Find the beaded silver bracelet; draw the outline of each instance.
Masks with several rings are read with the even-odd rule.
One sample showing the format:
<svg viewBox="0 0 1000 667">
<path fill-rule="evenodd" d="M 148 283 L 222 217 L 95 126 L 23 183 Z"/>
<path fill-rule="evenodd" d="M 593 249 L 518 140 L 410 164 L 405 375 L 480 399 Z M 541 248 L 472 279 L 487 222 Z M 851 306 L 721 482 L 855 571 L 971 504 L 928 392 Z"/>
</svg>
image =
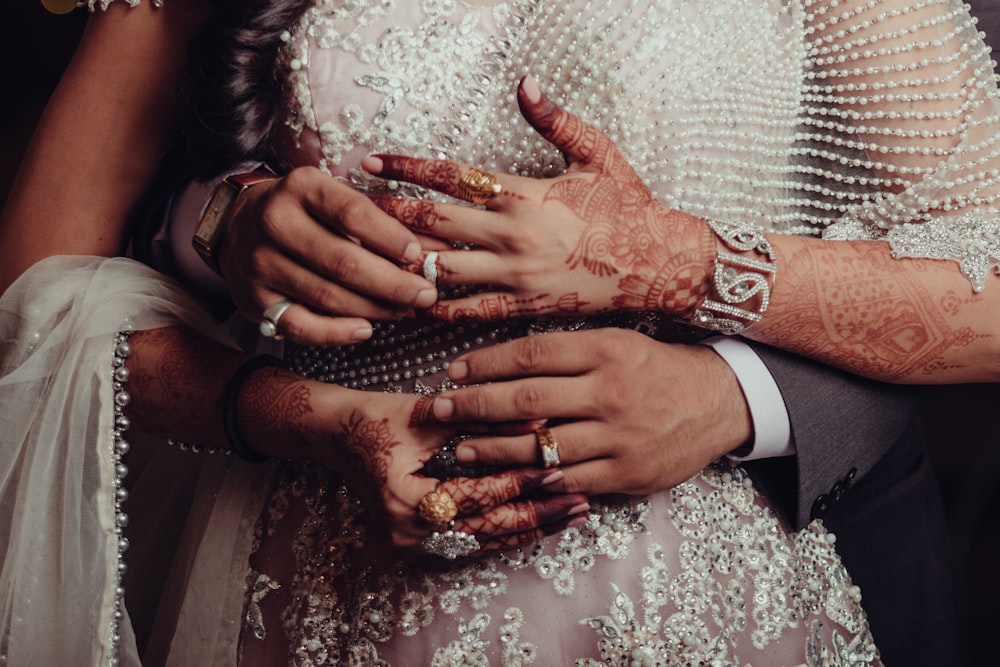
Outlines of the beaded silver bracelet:
<svg viewBox="0 0 1000 667">
<path fill-rule="evenodd" d="M 751 225 L 729 223 L 707 220 L 708 224 L 723 246 L 717 250 L 714 272 L 709 294 L 698 304 L 689 320 L 691 324 L 727 335 L 737 335 L 759 321 L 769 305 L 772 284 L 777 269 L 773 247 L 761 231 Z M 760 258 L 741 253 L 755 252 Z"/>
</svg>

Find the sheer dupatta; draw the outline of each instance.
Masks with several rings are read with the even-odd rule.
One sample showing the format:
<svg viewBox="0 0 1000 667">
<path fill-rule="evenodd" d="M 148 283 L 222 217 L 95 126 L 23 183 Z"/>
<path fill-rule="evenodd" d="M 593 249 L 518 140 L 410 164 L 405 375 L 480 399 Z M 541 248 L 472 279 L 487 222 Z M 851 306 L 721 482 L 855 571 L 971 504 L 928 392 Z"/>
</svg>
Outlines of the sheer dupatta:
<svg viewBox="0 0 1000 667">
<path fill-rule="evenodd" d="M 182 290 L 155 272 L 131 260 L 84 257 L 53 257 L 36 264 L 0 297 L 0 343 L 3 355 L 0 370 L 0 567 L 0 643 L 0 665 L 79 665 L 140 664 L 130 621 L 119 604 L 124 592 L 119 581 L 127 546 L 119 527 L 127 523 L 128 506 L 119 480 L 127 471 L 117 466 L 116 441 L 132 439 L 115 420 L 116 391 L 113 365 L 118 331 L 186 324 L 224 341 L 222 331 Z M 142 502 L 169 502 L 175 495 L 144 494 Z M 197 476 L 199 465 L 193 462 L 188 468 Z"/>
</svg>

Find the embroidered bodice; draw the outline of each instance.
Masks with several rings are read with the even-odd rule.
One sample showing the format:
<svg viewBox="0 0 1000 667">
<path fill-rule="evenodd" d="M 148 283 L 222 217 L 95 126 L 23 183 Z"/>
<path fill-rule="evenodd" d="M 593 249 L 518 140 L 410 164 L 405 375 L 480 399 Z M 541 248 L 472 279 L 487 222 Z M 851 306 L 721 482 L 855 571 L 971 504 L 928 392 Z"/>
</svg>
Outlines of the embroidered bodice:
<svg viewBox="0 0 1000 667">
<path fill-rule="evenodd" d="M 517 80 L 530 71 L 553 98 L 608 132 L 662 202 L 697 215 L 793 233 L 826 234 L 832 238 L 888 237 L 898 255 L 953 258 L 979 289 L 987 271 L 998 266 L 997 175 L 976 170 L 997 148 L 997 96 L 991 59 L 962 5 L 948 0 L 895 1 L 761 0 L 755 2 L 675 0 L 636 3 L 548 2 L 521 0 L 489 4 L 428 0 L 421 2 L 318 2 L 288 38 L 283 62 L 289 76 L 288 129 L 302 149 L 285 153 L 291 162 L 314 164 L 369 187 L 379 187 L 355 169 L 361 156 L 376 149 L 428 156 L 461 154 L 465 160 L 492 169 L 535 175 L 561 171 L 563 160 L 522 121 L 513 99 Z"/>
</svg>

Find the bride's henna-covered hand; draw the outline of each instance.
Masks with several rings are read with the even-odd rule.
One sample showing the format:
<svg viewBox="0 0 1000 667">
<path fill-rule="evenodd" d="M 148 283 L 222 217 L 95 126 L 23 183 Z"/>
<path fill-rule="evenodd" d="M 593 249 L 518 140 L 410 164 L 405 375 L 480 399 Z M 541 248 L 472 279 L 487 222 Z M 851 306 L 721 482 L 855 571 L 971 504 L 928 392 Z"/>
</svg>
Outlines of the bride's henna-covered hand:
<svg viewBox="0 0 1000 667">
<path fill-rule="evenodd" d="M 439 481 L 419 474 L 425 463 L 456 430 L 456 425 L 441 425 L 431 416 L 432 397 L 359 391 L 309 380 L 277 367 L 263 367 L 251 373 L 243 384 L 236 405 L 237 428 L 249 449 L 271 457 L 313 461 L 338 472 L 383 515 L 391 543 L 414 549 L 436 528 L 419 518 L 416 508 L 422 496 L 438 487 Z M 176 327 L 137 332 L 129 339 L 134 351 L 129 360 L 131 402 L 127 411 L 137 430 L 211 446 L 228 447 L 222 425 L 223 397 L 229 379 L 246 358 L 240 353 L 209 341 L 190 330 Z M 440 488 L 452 496 L 460 509 L 454 528 L 475 534 L 484 548 L 499 549 L 528 543 L 567 526 L 587 510 L 586 496 L 545 493 L 561 476 L 533 467 L 524 467 L 477 479 L 461 478 L 440 482 Z"/>
<path fill-rule="evenodd" d="M 454 529 L 475 534 L 484 548 L 497 549 L 525 544 L 565 527 L 578 514 L 587 510 L 586 498 L 579 495 L 556 495 L 527 500 L 524 496 L 558 480 L 560 476 L 527 466 L 480 478 L 457 478 L 439 482 L 420 473 L 431 456 L 455 433 L 454 427 L 441 425 L 430 416 L 431 397 L 359 391 L 304 380 L 279 369 L 269 368 L 254 374 L 254 383 L 243 392 L 240 416 L 248 432 L 266 433 L 267 412 L 298 423 L 298 430 L 312 458 L 341 473 L 352 487 L 382 513 L 391 543 L 399 547 L 419 549 L 421 543 L 436 527 L 421 519 L 416 509 L 422 497 L 436 488 L 449 494 L 459 507 Z"/>
<path fill-rule="evenodd" d="M 564 174 L 547 180 L 496 174 L 503 192 L 486 203 L 486 209 L 385 197 L 374 198 L 379 206 L 416 231 L 476 245 L 475 250 L 438 253 L 438 282 L 442 284 L 492 285 L 497 291 L 435 304 L 432 314 L 445 320 L 485 320 L 544 314 L 588 314 L 614 310 L 656 310 L 682 316 L 690 313 L 706 291 L 715 255 L 714 237 L 703 221 L 660 204 L 608 137 L 543 96 L 532 79 L 526 77 L 517 93 L 523 114 L 536 130 L 563 152 L 569 166 Z M 362 165 L 385 178 L 407 181 L 457 197 L 461 194 L 461 180 L 471 167 L 447 160 L 424 160 L 402 156 L 380 155 L 367 158 Z"/>
<path fill-rule="evenodd" d="M 644 494 L 673 487 L 752 437 L 752 425 L 741 389 L 729 366 L 709 347 L 661 343 L 631 330 L 600 329 L 533 336 L 472 352 L 452 363 L 449 372 L 453 380 L 470 386 L 441 394 L 435 401 L 434 414 L 446 423 L 476 420 L 491 422 L 549 418 L 565 477 L 551 486 L 563 492 Z M 513 437 L 483 437 L 461 443 L 455 453 L 461 462 L 511 466 L 540 464 L 539 446 L 533 434 Z"/>
</svg>

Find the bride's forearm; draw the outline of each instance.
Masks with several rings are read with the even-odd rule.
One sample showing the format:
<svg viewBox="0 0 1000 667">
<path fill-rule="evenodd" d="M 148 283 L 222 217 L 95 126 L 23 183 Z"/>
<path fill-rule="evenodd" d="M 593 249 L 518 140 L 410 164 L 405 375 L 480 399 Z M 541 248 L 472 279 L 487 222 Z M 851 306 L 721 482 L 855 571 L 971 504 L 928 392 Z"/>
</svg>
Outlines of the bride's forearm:
<svg viewBox="0 0 1000 667">
<path fill-rule="evenodd" d="M 135 332 L 130 339 L 133 351 L 127 362 L 130 373 L 128 388 L 132 399 L 126 411 L 136 430 L 198 444 L 229 449 L 232 444 L 224 426 L 225 398 L 233 378 L 249 356 L 211 341 L 192 330 L 180 326 Z M 248 449 L 265 456 L 313 460 L 330 458 L 331 452 L 318 452 L 315 443 L 322 430 L 317 420 L 322 418 L 337 424 L 332 407 L 345 401 L 328 401 L 327 393 L 346 390 L 307 380 L 282 368 L 264 366 L 247 375 L 238 392 L 233 406 L 236 431 Z M 327 434 L 328 446 L 335 440 Z"/>
<path fill-rule="evenodd" d="M 769 306 L 760 322 L 743 333 L 746 337 L 816 359 L 874 379 L 902 383 L 940 383 L 996 381 L 1000 376 L 1000 279 L 988 276 L 985 291 L 976 294 L 953 261 L 927 259 L 894 259 L 889 244 L 879 241 L 825 241 L 813 238 L 773 235 L 769 236 L 777 254 L 777 272 Z"/>
</svg>

